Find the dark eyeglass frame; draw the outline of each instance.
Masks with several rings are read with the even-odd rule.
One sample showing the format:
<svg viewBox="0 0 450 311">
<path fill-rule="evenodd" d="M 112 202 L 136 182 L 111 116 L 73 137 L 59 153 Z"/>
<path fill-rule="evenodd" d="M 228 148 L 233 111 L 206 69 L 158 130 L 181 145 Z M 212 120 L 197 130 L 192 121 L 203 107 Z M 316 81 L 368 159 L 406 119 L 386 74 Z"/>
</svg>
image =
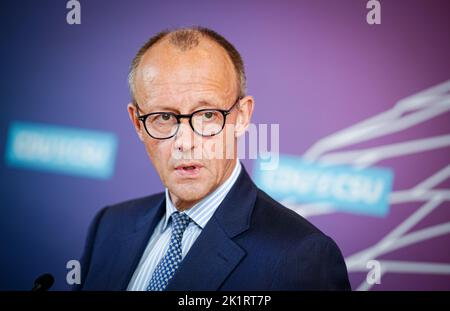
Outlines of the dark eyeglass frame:
<svg viewBox="0 0 450 311">
<path fill-rule="evenodd" d="M 169 139 L 173 137 L 178 133 L 180 126 L 182 118 L 188 118 L 191 129 L 198 135 L 205 137 L 211 137 L 217 135 L 221 133 L 226 123 L 226 118 L 236 106 L 243 97 L 238 97 L 235 102 L 228 110 L 222 109 L 214 109 L 208 108 L 202 109 L 195 111 L 190 114 L 178 114 L 171 112 L 154 112 L 147 114 L 143 115 L 139 115 L 139 110 L 141 110 L 136 101 L 135 104 L 138 108 L 137 113 L 137 117 L 143 124 L 146 131 L 149 136 L 155 139 L 162 140 Z M 196 131 L 192 123 L 192 119 L 193 115 L 204 111 L 211 111 L 220 112 L 223 116 L 223 123 L 221 129 L 216 133 L 209 135 L 205 135 Z M 149 116 L 155 115 L 157 114 L 165 114 L 170 115 L 176 118 L 177 122 L 177 127 L 174 133 L 170 136 L 162 138 L 156 137 L 150 134 L 149 130 L 147 129 L 146 120 Z"/>
</svg>

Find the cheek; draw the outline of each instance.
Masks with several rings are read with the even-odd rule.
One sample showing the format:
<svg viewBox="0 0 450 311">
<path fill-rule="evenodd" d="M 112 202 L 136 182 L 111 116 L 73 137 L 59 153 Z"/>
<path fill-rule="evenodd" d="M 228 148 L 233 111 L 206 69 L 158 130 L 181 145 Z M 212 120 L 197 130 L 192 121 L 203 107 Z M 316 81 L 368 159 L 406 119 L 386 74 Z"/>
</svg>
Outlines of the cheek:
<svg viewBox="0 0 450 311">
<path fill-rule="evenodd" d="M 146 150 L 153 164 L 157 169 L 159 171 L 163 170 L 166 166 L 169 161 L 171 155 L 170 150 L 171 152 L 171 145 L 164 141 L 152 140 L 146 140 L 145 143 Z"/>
<path fill-rule="evenodd" d="M 234 155 L 235 144 L 235 140 L 233 128 L 229 128 L 226 132 L 224 127 L 224 131 L 220 135 L 209 138 L 205 138 L 202 144 L 202 152 L 204 159 L 211 160 L 218 160 L 219 162 L 233 157 Z"/>
</svg>

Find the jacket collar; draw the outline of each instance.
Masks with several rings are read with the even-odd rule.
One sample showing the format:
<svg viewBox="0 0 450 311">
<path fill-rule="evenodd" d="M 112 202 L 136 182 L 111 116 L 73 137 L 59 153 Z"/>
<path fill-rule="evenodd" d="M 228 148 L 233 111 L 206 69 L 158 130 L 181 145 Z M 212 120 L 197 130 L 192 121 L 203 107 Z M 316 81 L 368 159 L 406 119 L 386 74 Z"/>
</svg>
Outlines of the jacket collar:
<svg viewBox="0 0 450 311">
<path fill-rule="evenodd" d="M 168 285 L 167 290 L 217 290 L 225 279 L 246 254 L 242 248 L 231 239 L 250 228 L 251 215 L 256 201 L 257 189 L 243 166 L 240 174 L 233 186 L 208 222 L 184 259 L 174 277 Z M 165 198 L 163 193 L 152 201 L 145 214 L 137 219 L 134 232 L 123 238 L 117 246 L 116 254 L 116 263 L 112 269 L 108 290 L 125 290 L 138 264 L 150 237 L 164 214 L 165 208 Z M 141 204 L 150 204 L 144 200 Z"/>
<path fill-rule="evenodd" d="M 217 290 L 229 275 L 247 254 L 232 238 L 246 231 L 250 226 L 252 212 L 255 204 L 257 193 L 257 188 L 251 180 L 246 171 L 242 169 L 240 176 L 224 200 L 219 206 L 214 214 L 199 236 L 182 262 L 178 270 L 171 281 L 170 281 L 166 290 Z"/>
</svg>

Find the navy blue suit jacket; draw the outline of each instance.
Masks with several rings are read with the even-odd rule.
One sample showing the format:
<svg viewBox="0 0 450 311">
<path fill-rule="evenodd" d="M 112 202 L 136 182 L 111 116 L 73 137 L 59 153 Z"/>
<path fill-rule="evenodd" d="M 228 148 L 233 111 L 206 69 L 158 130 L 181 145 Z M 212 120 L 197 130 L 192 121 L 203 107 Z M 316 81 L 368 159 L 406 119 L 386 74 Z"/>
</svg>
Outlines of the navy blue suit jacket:
<svg viewBox="0 0 450 311">
<path fill-rule="evenodd" d="M 240 176 L 201 233 L 185 257 L 175 275 L 168 285 L 167 290 L 346 290 L 350 289 L 346 267 L 341 252 L 332 239 L 328 237 L 302 217 L 275 201 L 255 186 L 246 171 L 242 169 Z M 91 224 L 81 262 L 81 284 L 74 289 L 83 290 L 125 290 L 140 260 L 149 239 L 158 223 L 165 213 L 165 197 L 164 192 L 146 197 L 103 208 L 97 215 Z"/>
</svg>

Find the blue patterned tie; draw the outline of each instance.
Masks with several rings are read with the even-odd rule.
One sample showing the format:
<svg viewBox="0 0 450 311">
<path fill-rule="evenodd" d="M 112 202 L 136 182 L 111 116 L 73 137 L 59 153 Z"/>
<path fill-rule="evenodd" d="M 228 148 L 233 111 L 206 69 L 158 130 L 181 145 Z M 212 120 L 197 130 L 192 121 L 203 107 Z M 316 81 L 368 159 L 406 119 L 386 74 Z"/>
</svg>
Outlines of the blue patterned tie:
<svg viewBox="0 0 450 311">
<path fill-rule="evenodd" d="M 155 269 L 146 291 L 161 291 L 165 289 L 170 279 L 172 279 L 182 260 L 182 250 L 181 245 L 183 234 L 191 220 L 187 214 L 175 212 L 171 215 L 172 223 L 172 232 L 168 250 Z"/>
</svg>

